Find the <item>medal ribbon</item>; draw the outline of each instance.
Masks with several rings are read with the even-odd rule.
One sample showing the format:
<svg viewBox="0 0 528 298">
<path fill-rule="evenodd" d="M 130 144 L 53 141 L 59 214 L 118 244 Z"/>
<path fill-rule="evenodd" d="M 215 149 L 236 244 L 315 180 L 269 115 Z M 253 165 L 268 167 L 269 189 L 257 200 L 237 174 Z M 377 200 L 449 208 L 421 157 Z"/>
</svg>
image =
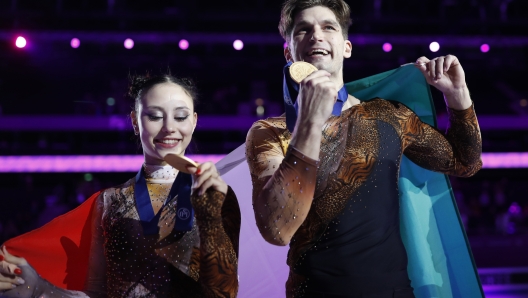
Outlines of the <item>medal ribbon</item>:
<svg viewBox="0 0 528 298">
<path fill-rule="evenodd" d="M 177 194 L 177 202 L 176 219 L 174 229 L 178 231 L 189 231 L 192 229 L 194 213 L 190 199 L 191 193 L 192 178 L 190 174 L 187 174 L 180 171 L 177 176 L 172 186 L 168 196 L 163 205 L 164 208 Z M 135 195 L 137 208 L 144 235 L 154 235 L 159 233 L 159 229 L 158 225 L 161 212 L 163 208 L 158 211 L 158 214 L 154 214 L 154 212 L 149 195 L 145 177 L 144 178 L 143 167 L 138 172 L 135 179 Z"/>
<path fill-rule="evenodd" d="M 288 62 L 283 70 L 284 75 L 283 80 L 283 91 L 284 103 L 286 115 L 286 124 L 289 131 L 293 133 L 298 113 L 298 106 L 297 102 L 293 103 L 292 98 L 296 99 L 298 95 L 299 90 L 299 86 L 291 77 L 289 73 L 289 68 L 293 62 Z M 344 103 L 349 96 L 344 85 L 338 92 L 338 96 L 333 108 L 332 115 L 339 116 L 341 112 Z"/>
</svg>

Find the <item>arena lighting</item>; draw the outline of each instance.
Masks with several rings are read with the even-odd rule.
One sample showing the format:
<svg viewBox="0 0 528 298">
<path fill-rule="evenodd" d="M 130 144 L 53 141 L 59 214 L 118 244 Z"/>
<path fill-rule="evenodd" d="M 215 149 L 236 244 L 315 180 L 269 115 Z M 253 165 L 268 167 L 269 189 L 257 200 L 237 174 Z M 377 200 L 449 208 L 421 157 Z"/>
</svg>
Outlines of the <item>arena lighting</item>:
<svg viewBox="0 0 528 298">
<path fill-rule="evenodd" d="M 78 38 L 74 38 L 72 39 L 71 39 L 70 43 L 71 47 L 75 49 L 79 47 L 80 45 L 80 40 Z"/>
<path fill-rule="evenodd" d="M 106 172 L 137 172 L 144 161 L 143 155 L 73 155 L 44 156 L 0 156 L 0 173 L 49 173 L 53 172 L 58 173 L 66 173 L 70 172 L 83 173 Z M 483 169 L 528 168 L 528 152 L 512 152 L 508 153 L 482 153 Z M 188 155 L 186 156 L 200 163 L 207 161 L 217 162 L 222 159 L 226 155 Z"/>
<path fill-rule="evenodd" d="M 487 44 L 482 44 L 480 47 L 481 52 L 485 53 L 489 52 L 490 48 L 491 47 Z"/>
<path fill-rule="evenodd" d="M 437 52 L 440 48 L 440 46 L 438 42 L 434 41 L 435 42 L 431 42 L 429 46 L 429 49 L 433 52 Z"/>
<path fill-rule="evenodd" d="M 243 42 L 240 40 L 238 39 L 233 42 L 233 46 L 235 50 L 242 50 L 244 46 Z"/>
<path fill-rule="evenodd" d="M 383 51 L 386 52 L 390 52 L 392 49 L 392 45 L 389 43 L 384 43 L 382 47 Z"/>
<path fill-rule="evenodd" d="M 283 48 L 287 48 L 288 47 L 288 43 L 286 42 L 285 43 L 284 41 Z"/>
<path fill-rule="evenodd" d="M 24 48 L 27 44 L 27 42 L 25 38 L 21 36 L 18 36 L 15 42 L 16 47 L 20 48 Z"/>
<path fill-rule="evenodd" d="M 132 39 L 128 38 L 124 41 L 124 47 L 127 49 L 132 49 L 134 46 L 134 41 Z"/>
<path fill-rule="evenodd" d="M 182 50 L 187 50 L 189 47 L 189 42 L 187 40 L 183 39 L 182 38 L 179 42 L 179 48 Z"/>
</svg>

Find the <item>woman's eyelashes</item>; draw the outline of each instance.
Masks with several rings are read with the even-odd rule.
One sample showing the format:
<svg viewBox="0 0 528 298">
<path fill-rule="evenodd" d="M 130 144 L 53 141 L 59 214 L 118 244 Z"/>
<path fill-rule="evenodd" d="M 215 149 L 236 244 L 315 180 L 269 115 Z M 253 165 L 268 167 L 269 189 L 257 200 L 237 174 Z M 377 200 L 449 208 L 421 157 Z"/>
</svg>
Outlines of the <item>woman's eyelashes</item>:
<svg viewBox="0 0 528 298">
<path fill-rule="evenodd" d="M 148 119 L 151 121 L 159 121 L 163 119 L 164 118 L 163 116 L 148 114 Z M 186 120 L 189 116 L 189 114 L 185 115 L 181 115 L 174 116 L 174 120 L 179 121 L 177 122 L 182 122 Z"/>
<path fill-rule="evenodd" d="M 152 121 L 158 121 L 163 119 L 163 116 L 153 115 L 149 114 L 147 115 L 149 120 Z"/>
<path fill-rule="evenodd" d="M 190 115 L 186 115 L 182 116 L 175 116 L 174 118 L 176 121 L 181 122 L 185 121 L 189 116 Z"/>
</svg>

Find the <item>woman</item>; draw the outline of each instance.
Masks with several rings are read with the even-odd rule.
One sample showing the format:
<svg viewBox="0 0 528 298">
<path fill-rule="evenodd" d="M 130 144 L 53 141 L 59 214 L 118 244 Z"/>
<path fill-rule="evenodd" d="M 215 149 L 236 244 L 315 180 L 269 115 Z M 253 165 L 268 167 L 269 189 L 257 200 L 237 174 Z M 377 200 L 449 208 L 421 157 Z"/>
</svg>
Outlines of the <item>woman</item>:
<svg viewBox="0 0 528 298">
<path fill-rule="evenodd" d="M 137 175 L 123 184 L 103 191 L 96 197 L 90 222 L 92 234 L 87 276 L 82 291 L 75 291 L 58 288 L 39 276 L 25 260 L 11 255 L 4 246 L 0 254 L 0 292 L 1 297 L 185 297 L 235 297 L 238 289 L 237 273 L 238 241 L 240 229 L 240 213 L 235 195 L 218 174 L 213 163 L 207 162 L 187 169 L 193 176 L 178 171 L 164 161 L 164 156 L 170 153 L 183 155 L 190 141 L 197 122 L 197 115 L 194 111 L 195 90 L 193 86 L 186 80 L 166 75 L 151 77 L 147 76 L 132 78 L 129 94 L 136 102 L 131 117 L 135 133 L 140 138 L 146 162 Z"/>
</svg>

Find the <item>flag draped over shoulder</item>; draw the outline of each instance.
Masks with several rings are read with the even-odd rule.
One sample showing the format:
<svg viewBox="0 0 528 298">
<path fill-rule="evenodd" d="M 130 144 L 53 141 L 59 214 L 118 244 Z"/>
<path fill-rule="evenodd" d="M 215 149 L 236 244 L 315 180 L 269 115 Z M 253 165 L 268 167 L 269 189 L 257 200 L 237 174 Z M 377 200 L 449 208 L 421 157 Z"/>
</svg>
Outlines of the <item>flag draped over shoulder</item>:
<svg viewBox="0 0 528 298">
<path fill-rule="evenodd" d="M 409 258 L 408 270 L 416 298 L 434 297 L 484 297 L 483 292 L 469 245 L 459 214 L 447 175 L 430 171 L 422 168 L 403 156 L 399 175 L 401 235 Z M 404 65 L 396 69 L 345 84 L 348 92 L 358 98 L 366 100 L 378 97 L 403 103 L 415 112 L 422 121 L 436 127 L 436 116 L 429 86 L 421 72 L 412 65 Z"/>
</svg>

